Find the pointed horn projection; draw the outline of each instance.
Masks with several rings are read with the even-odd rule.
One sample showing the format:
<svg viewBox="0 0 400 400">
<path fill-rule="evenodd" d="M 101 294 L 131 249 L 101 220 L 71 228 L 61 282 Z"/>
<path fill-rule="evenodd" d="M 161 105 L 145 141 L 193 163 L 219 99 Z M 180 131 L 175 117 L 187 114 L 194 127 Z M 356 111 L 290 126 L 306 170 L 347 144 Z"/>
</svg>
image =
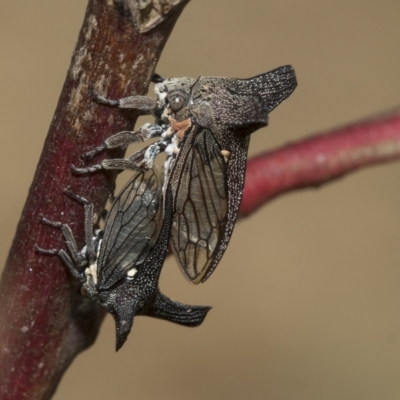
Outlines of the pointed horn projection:
<svg viewBox="0 0 400 400">
<path fill-rule="evenodd" d="M 195 306 L 183 304 L 172 300 L 165 296 L 157 288 L 152 301 L 147 300 L 142 309 L 138 306 L 139 300 L 135 301 L 132 297 L 132 289 L 121 284 L 111 301 L 111 296 L 106 305 L 106 309 L 113 315 L 116 326 L 116 352 L 120 349 L 127 339 L 133 324 L 135 315 L 143 315 L 165 320 L 189 327 L 196 327 L 202 324 L 208 313 L 211 307 L 205 306 Z"/>
<path fill-rule="evenodd" d="M 269 113 L 292 94 L 297 86 L 297 82 L 294 69 L 291 65 L 286 65 L 261 75 L 255 77 L 248 80 L 248 81 L 252 90 L 259 89 L 259 94 L 266 103 L 267 105 L 267 112 Z"/>
<path fill-rule="evenodd" d="M 130 290 L 125 287 L 125 285 L 121 285 L 117 290 L 114 296 L 109 298 L 104 306 L 112 315 L 115 321 L 116 329 L 116 352 L 120 349 L 126 341 L 132 327 L 134 318 L 136 311 L 137 305 L 135 301 L 131 298 L 126 302 L 126 296 L 130 297 Z"/>
<path fill-rule="evenodd" d="M 113 315 L 116 325 L 116 347 L 117 351 L 123 346 L 131 330 L 135 315 L 144 315 L 166 320 L 187 326 L 195 327 L 201 324 L 209 311 L 209 307 L 185 305 L 174 301 L 161 294 L 158 287 L 158 281 L 168 245 L 169 239 L 169 232 L 172 221 L 171 209 L 172 195 L 168 189 L 165 194 L 165 214 L 163 219 L 159 221 L 162 225 L 157 241 L 143 263 L 131 278 L 123 281 L 123 283 L 114 285 L 98 296 L 97 301 Z M 137 172 L 137 178 L 143 178 L 142 183 L 146 184 L 141 192 L 138 188 L 135 199 L 131 199 L 133 206 L 138 200 L 139 193 L 154 194 L 154 190 L 158 187 L 158 180 L 151 179 L 153 172 Z M 126 207 L 126 201 L 121 201 L 125 198 L 122 192 L 117 198 L 125 205 L 124 212 L 125 218 L 129 213 L 129 207 Z M 113 206 L 120 210 L 116 199 Z M 140 212 L 136 209 L 135 215 L 140 216 Z M 123 247 L 119 247 L 118 254 L 120 255 Z M 105 282 L 104 275 L 99 277 Z M 147 204 L 145 210 L 149 211 Z M 131 217 L 130 222 L 135 220 Z M 122 231 L 118 228 L 118 233 Z M 108 237 L 106 233 L 104 237 Z"/>
<path fill-rule="evenodd" d="M 262 99 L 262 102 L 266 104 L 267 106 L 266 112 L 269 113 L 292 94 L 297 86 L 297 82 L 294 68 L 290 65 L 286 65 L 268 72 L 246 79 L 238 79 L 226 78 L 228 92 L 239 96 L 256 96 Z"/>
<path fill-rule="evenodd" d="M 86 199 L 70 191 L 66 192 L 71 198 L 85 205 L 85 230 L 86 246 L 79 252 L 70 227 L 63 223 L 42 218 L 43 223 L 62 230 L 70 255 L 65 250 L 36 248 L 41 254 L 58 255 L 75 278 L 82 283 L 82 293 L 112 314 L 116 325 L 116 351 L 123 346 L 131 330 L 135 315 L 147 315 L 188 326 L 197 326 L 202 323 L 210 308 L 180 304 L 169 299 L 161 294 L 158 287 L 158 281 L 168 246 L 172 221 L 172 190 L 166 189 L 164 196 L 164 216 L 162 216 L 162 190 L 161 181 L 157 169 L 137 170 L 115 199 L 108 213 L 104 231 L 93 231 L 93 205 Z"/>
<path fill-rule="evenodd" d="M 287 98 L 290 96 L 297 86 L 297 82 L 293 66 L 287 65 L 260 75 L 247 79 L 221 78 L 204 78 L 198 81 L 196 88 L 201 91 L 206 86 L 210 86 L 213 82 L 218 95 L 212 98 L 212 109 L 210 110 L 215 120 L 227 127 L 237 127 L 252 126 L 248 133 L 249 134 L 263 126 L 268 125 L 268 114 Z M 193 90 L 193 94 L 200 95 Z"/>
<path fill-rule="evenodd" d="M 143 314 L 137 314 L 140 315 L 146 315 L 152 317 L 167 320 L 182 325 L 190 327 L 196 327 L 202 324 L 211 307 L 205 306 L 192 306 L 173 301 L 158 291 L 157 292 L 153 304 L 145 310 L 144 309 Z"/>
</svg>

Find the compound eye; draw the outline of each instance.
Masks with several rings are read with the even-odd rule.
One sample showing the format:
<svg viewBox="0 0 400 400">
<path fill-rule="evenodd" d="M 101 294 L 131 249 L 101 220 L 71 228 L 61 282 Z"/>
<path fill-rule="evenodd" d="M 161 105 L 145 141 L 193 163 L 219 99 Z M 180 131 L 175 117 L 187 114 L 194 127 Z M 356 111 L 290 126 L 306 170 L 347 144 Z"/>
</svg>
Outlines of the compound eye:
<svg viewBox="0 0 400 400">
<path fill-rule="evenodd" d="M 179 92 L 174 92 L 176 93 L 172 93 L 168 96 L 168 100 L 172 111 L 175 112 L 176 112 L 182 109 L 182 108 L 185 104 L 186 100 L 186 98 L 183 94 Z"/>
</svg>

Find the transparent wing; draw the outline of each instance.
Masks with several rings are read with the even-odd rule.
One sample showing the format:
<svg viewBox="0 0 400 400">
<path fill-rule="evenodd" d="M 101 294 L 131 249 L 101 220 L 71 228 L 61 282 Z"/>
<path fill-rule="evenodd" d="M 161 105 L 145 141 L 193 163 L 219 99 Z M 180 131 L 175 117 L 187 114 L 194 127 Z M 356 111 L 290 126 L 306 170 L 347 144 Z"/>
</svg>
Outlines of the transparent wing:
<svg viewBox="0 0 400 400">
<path fill-rule="evenodd" d="M 128 270 L 134 267 L 138 268 L 146 258 L 156 242 L 162 222 L 161 188 L 158 176 L 154 168 L 149 170 L 137 172 L 122 190 L 114 202 L 109 212 L 105 226 L 103 238 L 98 259 L 99 285 L 101 289 L 109 288 L 123 278 Z"/>
<path fill-rule="evenodd" d="M 171 234 L 171 239 L 172 248 L 186 276 L 195 284 L 201 282 L 208 270 L 218 249 L 222 235 L 226 225 L 228 204 L 227 194 L 226 161 L 221 153 L 222 149 L 212 132 L 206 129 L 194 126 L 186 136 L 172 170 L 169 181 L 173 195 L 173 224 Z"/>
</svg>

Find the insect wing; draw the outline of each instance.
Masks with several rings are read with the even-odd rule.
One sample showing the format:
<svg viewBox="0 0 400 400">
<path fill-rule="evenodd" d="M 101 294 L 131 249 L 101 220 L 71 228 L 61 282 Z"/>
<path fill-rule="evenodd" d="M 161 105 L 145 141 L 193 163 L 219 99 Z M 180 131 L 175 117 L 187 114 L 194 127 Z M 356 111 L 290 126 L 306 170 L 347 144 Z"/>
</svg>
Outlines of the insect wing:
<svg viewBox="0 0 400 400">
<path fill-rule="evenodd" d="M 169 182 L 173 195 L 173 223 L 171 233 L 171 240 L 172 248 L 186 276 L 195 284 L 200 283 L 206 275 L 216 253 L 227 221 L 228 200 L 227 193 L 226 161 L 221 153 L 222 149 L 214 135 L 210 130 L 193 126 L 185 136 L 177 158 L 172 168 Z"/>
<path fill-rule="evenodd" d="M 157 239 L 162 222 L 161 189 L 158 175 L 154 169 L 137 172 L 122 190 L 114 202 L 109 212 L 105 226 L 103 240 L 100 247 L 98 262 L 99 288 L 108 289 L 122 279 L 130 269 L 140 267 L 152 249 Z"/>
</svg>

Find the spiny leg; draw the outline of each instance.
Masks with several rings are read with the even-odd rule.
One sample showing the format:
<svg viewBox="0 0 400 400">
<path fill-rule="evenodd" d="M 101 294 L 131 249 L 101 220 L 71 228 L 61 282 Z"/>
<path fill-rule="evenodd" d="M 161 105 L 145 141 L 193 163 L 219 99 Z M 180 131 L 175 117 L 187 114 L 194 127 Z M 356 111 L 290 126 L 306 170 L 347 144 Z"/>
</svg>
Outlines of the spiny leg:
<svg viewBox="0 0 400 400">
<path fill-rule="evenodd" d="M 85 168 L 80 168 L 73 165 L 72 164 L 71 169 L 74 174 L 87 174 L 102 170 L 140 170 L 147 170 L 151 168 L 157 155 L 166 148 L 166 144 L 163 139 L 135 153 L 127 159 L 105 159 L 100 164 L 96 164 Z"/>
<path fill-rule="evenodd" d="M 47 225 L 60 229 L 63 235 L 73 260 L 75 264 L 81 267 L 87 264 L 87 259 L 82 255 L 78 249 L 77 245 L 70 227 L 66 224 L 49 220 L 43 216 L 40 216 L 40 222 Z M 60 252 L 64 250 L 59 250 L 55 249 L 47 250 L 38 247 L 42 253 L 45 251 L 47 252 L 44 254 L 56 254 L 61 256 Z"/>
<path fill-rule="evenodd" d="M 71 169 L 74 174 L 81 175 L 91 173 L 102 170 L 120 170 L 120 171 L 129 169 L 134 170 L 140 169 L 137 164 L 133 163 L 128 159 L 107 159 L 103 160 L 101 164 L 96 164 L 89 167 L 84 168 L 80 168 L 73 165 L 71 165 Z"/>
<path fill-rule="evenodd" d="M 64 250 L 52 249 L 44 249 L 40 247 L 37 245 L 35 245 L 35 251 L 41 254 L 51 255 L 55 255 L 59 256 L 64 264 L 75 279 L 82 282 L 82 283 L 86 281 L 86 279 L 85 274 L 80 272 L 76 269 L 75 265 L 69 256 Z"/>
<path fill-rule="evenodd" d="M 140 142 L 156 136 L 160 136 L 166 128 L 156 125 L 147 123 L 135 132 L 127 131 L 120 132 L 110 137 L 102 144 L 96 148 L 84 154 L 82 157 L 86 159 L 90 159 L 100 152 L 106 149 L 121 148 L 126 148 L 131 143 Z M 92 90 L 91 94 L 94 100 L 99 103 L 115 107 L 139 110 L 143 115 L 153 113 L 157 108 L 157 100 L 144 96 L 136 95 L 114 100 L 105 98 Z"/>
<path fill-rule="evenodd" d="M 137 95 L 135 96 L 131 96 L 115 100 L 108 99 L 98 94 L 94 91 L 91 92 L 92 96 L 94 100 L 100 103 L 120 108 L 136 109 L 142 112 L 142 113 L 149 114 L 153 111 L 157 109 L 157 102 L 156 100 L 146 96 Z"/>
<path fill-rule="evenodd" d="M 64 189 L 64 193 L 74 200 L 84 204 L 85 212 L 85 240 L 86 248 L 84 253 L 79 251 L 73 234 L 69 226 L 60 222 L 52 221 L 42 216 L 40 218 L 40 222 L 56 228 L 61 229 L 63 235 L 72 258 L 72 260 L 64 250 L 52 249 L 45 249 L 35 246 L 36 250 L 40 253 L 59 256 L 75 278 L 85 281 L 85 274 L 78 271 L 77 265 L 79 269 L 85 266 L 93 260 L 96 260 L 96 246 L 101 235 L 101 231 L 93 238 L 93 221 L 94 219 L 93 204 L 91 203 L 83 197 L 76 194 L 69 188 Z"/>
<path fill-rule="evenodd" d="M 90 203 L 87 199 L 83 197 L 78 195 L 71 190 L 70 187 L 64 188 L 64 193 L 73 199 L 83 204 L 84 205 L 85 225 L 85 237 L 86 251 L 88 256 L 90 260 L 96 260 L 96 255 L 95 242 L 99 239 L 93 237 L 94 213 L 94 207 L 93 203 Z M 69 248 L 69 243 L 67 237 L 65 237 L 67 241 L 67 247 Z M 63 231 L 64 237 L 65 235 Z"/>
<path fill-rule="evenodd" d="M 156 137 L 161 136 L 163 132 L 167 129 L 167 126 L 162 125 L 158 125 L 147 123 L 135 131 L 123 131 L 111 136 L 104 141 L 101 145 L 90 151 L 83 154 L 82 157 L 85 160 L 89 160 L 99 153 L 107 149 L 118 149 L 116 148 L 125 149 L 130 144 L 134 143 L 143 142 L 152 138 Z"/>
</svg>

